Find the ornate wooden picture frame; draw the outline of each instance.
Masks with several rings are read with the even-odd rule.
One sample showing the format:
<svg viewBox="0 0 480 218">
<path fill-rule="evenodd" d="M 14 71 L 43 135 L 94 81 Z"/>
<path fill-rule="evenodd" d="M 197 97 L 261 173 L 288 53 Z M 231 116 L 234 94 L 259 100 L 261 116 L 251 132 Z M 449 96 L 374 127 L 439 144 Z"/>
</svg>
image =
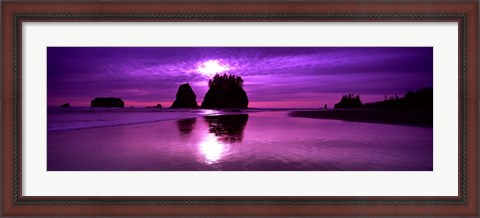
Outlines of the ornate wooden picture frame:
<svg viewBox="0 0 480 218">
<path fill-rule="evenodd" d="M 252 3 L 216 2 L 169 3 L 161 2 L 117 2 L 83 1 L 62 2 L 50 1 L 35 2 L 15 1 L 2 1 L 2 8 L 2 140 L 2 186 L 3 216 L 14 216 L 41 215 L 45 216 L 64 215 L 92 215 L 103 216 L 126 215 L 287 215 L 419 215 L 445 215 L 478 216 L 478 33 L 478 1 L 398 2 L 318 2 L 280 2 L 276 3 L 262 2 Z M 458 46 L 459 109 L 458 178 L 458 196 L 450 197 L 413 196 L 409 197 L 354 196 L 350 197 L 329 196 L 301 197 L 264 197 L 260 196 L 238 197 L 185 197 L 175 196 L 165 197 L 127 197 L 23 196 L 22 191 L 22 41 L 22 23 L 39 21 L 46 22 L 99 22 L 106 21 L 121 22 L 125 21 L 134 22 L 202 22 L 206 21 L 225 22 L 296 22 L 300 21 L 323 22 L 457 22 L 459 27 Z"/>
</svg>

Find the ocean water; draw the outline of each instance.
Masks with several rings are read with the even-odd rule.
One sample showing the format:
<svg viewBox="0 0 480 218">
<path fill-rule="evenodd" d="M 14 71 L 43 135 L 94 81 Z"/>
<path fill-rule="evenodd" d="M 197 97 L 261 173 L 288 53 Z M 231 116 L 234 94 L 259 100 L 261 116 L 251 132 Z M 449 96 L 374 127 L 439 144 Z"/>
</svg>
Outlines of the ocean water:
<svg viewBox="0 0 480 218">
<path fill-rule="evenodd" d="M 47 171 L 54 171 L 429 171 L 433 170 L 433 128 L 305 118 L 293 117 L 288 116 L 289 109 L 275 110 L 204 110 L 138 109 L 134 108 L 111 109 L 72 108 L 68 109 L 53 108 L 48 110 L 47 123 Z"/>
<path fill-rule="evenodd" d="M 207 116 L 250 113 L 265 111 L 287 111 L 293 109 L 259 109 L 227 110 L 194 109 L 142 108 L 98 108 L 84 107 L 68 108 L 50 107 L 47 111 L 47 131 L 56 131 L 73 130 L 93 128 L 114 126 L 145 123 L 160 121 L 175 120 L 186 118 L 192 118 L 202 116 Z"/>
</svg>

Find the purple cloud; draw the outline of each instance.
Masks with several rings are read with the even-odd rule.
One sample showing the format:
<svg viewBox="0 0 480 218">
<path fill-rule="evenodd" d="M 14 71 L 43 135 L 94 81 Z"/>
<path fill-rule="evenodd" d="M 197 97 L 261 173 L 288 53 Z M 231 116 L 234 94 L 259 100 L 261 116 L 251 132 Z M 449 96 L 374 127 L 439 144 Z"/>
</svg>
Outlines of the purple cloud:
<svg viewBox="0 0 480 218">
<path fill-rule="evenodd" d="M 47 100 L 49 106 L 57 106 L 62 103 L 69 102 L 74 106 L 88 106 L 91 99 L 100 96 L 109 96 L 120 97 L 126 101 L 127 105 L 139 106 L 152 105 L 158 101 L 169 106 L 174 99 L 179 84 L 189 82 L 197 95 L 197 101 L 201 102 L 207 89 L 207 82 L 213 71 L 200 69 L 206 62 L 218 63 L 223 72 L 242 76 L 245 81 L 245 87 L 251 103 L 250 107 L 263 106 L 280 106 L 291 107 L 293 102 L 302 102 L 298 107 L 319 107 L 326 103 L 332 105 L 345 93 L 352 92 L 365 96 L 364 101 L 382 100 L 384 95 L 402 94 L 408 91 L 433 86 L 433 48 L 429 47 L 48 47 L 47 52 Z"/>
</svg>

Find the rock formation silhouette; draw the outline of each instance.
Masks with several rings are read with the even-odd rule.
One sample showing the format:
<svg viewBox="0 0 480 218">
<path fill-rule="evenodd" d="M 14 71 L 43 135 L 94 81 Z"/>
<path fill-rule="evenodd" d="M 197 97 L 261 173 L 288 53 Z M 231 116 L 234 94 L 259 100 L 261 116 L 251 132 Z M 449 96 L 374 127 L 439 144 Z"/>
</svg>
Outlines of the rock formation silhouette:
<svg viewBox="0 0 480 218">
<path fill-rule="evenodd" d="M 361 108 L 363 107 L 363 103 L 361 102 L 360 97 L 359 95 L 353 96 L 355 95 L 351 93 L 343 96 L 342 95 L 341 101 L 333 106 L 336 109 L 352 109 Z"/>
<path fill-rule="evenodd" d="M 243 87 L 243 79 L 239 76 L 223 74 L 223 75 L 216 74 L 213 78 L 209 80 L 209 89 L 205 95 L 204 100 L 201 106 L 203 108 L 247 108 L 249 103 L 247 95 Z"/>
<path fill-rule="evenodd" d="M 148 106 L 145 108 L 162 108 L 162 105 L 158 103 L 156 106 Z"/>
<path fill-rule="evenodd" d="M 106 98 L 97 97 L 91 101 L 91 107 L 119 107 L 123 108 L 124 106 L 124 102 L 119 98 L 110 97 Z"/>
<path fill-rule="evenodd" d="M 70 108 L 70 104 L 68 103 L 64 103 L 66 104 L 63 104 L 59 107 L 64 108 Z"/>
<path fill-rule="evenodd" d="M 194 92 L 190 86 L 189 83 L 185 83 L 180 85 L 176 95 L 176 100 L 175 100 L 170 108 L 198 108 L 198 106 L 196 100 L 196 96 Z"/>
</svg>

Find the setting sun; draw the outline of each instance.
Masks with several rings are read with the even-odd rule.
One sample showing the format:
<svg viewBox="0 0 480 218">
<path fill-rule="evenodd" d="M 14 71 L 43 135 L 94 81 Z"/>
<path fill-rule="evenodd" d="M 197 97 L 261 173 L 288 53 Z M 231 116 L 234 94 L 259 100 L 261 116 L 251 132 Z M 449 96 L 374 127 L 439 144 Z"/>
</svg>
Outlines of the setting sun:
<svg viewBox="0 0 480 218">
<path fill-rule="evenodd" d="M 198 65 L 197 70 L 197 71 L 203 75 L 208 76 L 212 76 L 216 74 L 216 73 L 220 73 L 225 71 L 230 70 L 229 66 L 224 64 L 221 64 L 219 60 L 208 60 Z"/>
</svg>

